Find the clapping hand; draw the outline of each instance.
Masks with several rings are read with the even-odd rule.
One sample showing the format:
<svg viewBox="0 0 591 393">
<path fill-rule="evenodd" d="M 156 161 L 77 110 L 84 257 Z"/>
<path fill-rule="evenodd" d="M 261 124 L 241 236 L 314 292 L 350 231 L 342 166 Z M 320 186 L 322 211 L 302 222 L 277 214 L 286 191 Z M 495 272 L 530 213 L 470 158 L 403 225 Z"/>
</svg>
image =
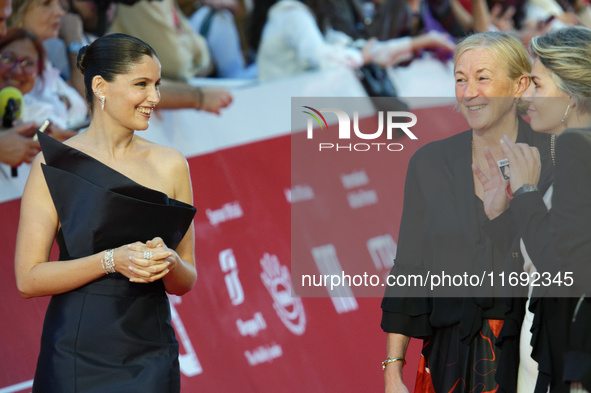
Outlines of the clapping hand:
<svg viewBox="0 0 591 393">
<path fill-rule="evenodd" d="M 501 147 L 505 155 L 509 160 L 509 165 L 511 172 L 510 179 L 511 191 L 514 192 L 525 184 L 537 185 L 539 181 L 541 170 L 540 154 L 537 148 L 523 143 L 515 143 L 505 135 L 501 140 Z"/>
<path fill-rule="evenodd" d="M 509 198 L 506 192 L 506 188 L 510 181 L 504 179 L 498 167 L 495 159 L 489 149 L 485 147 L 484 152 L 490 174 L 490 178 L 475 164 L 472 165 L 473 173 L 483 186 L 484 193 L 483 200 L 485 213 L 490 220 L 494 219 L 506 210 L 509 205 Z"/>
</svg>

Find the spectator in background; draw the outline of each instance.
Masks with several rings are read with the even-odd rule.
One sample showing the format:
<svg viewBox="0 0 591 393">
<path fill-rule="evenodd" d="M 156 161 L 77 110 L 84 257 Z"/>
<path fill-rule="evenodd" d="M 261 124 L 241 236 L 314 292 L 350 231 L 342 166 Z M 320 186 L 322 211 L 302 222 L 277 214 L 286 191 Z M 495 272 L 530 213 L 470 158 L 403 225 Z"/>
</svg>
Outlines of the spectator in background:
<svg viewBox="0 0 591 393">
<path fill-rule="evenodd" d="M 0 35 L 4 35 L 6 33 L 6 29 L 7 25 L 6 24 L 7 20 L 11 14 L 12 12 L 12 0 L 0 0 Z"/>
<path fill-rule="evenodd" d="M 77 71 L 77 56 L 81 47 L 89 44 L 104 34 L 106 26 L 112 24 L 116 9 L 115 3 L 110 1 L 98 2 L 87 0 L 82 1 L 76 0 L 59 0 L 65 12 L 62 18 L 58 37 L 43 41 L 51 63 L 60 70 L 61 77 L 75 88 L 82 97 L 85 93 L 85 89 L 82 74 Z M 103 20 L 99 21 L 99 15 L 105 16 Z"/>
<path fill-rule="evenodd" d="M 188 80 L 194 77 L 204 77 L 209 75 L 213 68 L 205 39 L 194 32 L 174 0 L 150 1 L 142 0 L 132 5 L 119 4 L 116 16 L 109 30 L 114 33 L 123 33 L 137 37 L 149 43 L 163 60 L 162 69 L 162 77 L 174 80 Z"/>
<path fill-rule="evenodd" d="M 461 38 L 472 31 L 480 32 L 488 30 L 487 11 L 486 0 L 469 0 L 471 7 L 469 13 L 459 0 L 412 0 L 408 1 L 388 0 L 328 0 L 330 25 L 336 30 L 341 31 L 355 39 L 367 39 L 373 37 L 383 40 L 405 36 L 415 36 L 433 30 L 447 33 L 456 38 Z"/>
<path fill-rule="evenodd" d="M 28 123 L 5 130 L 0 131 L 0 163 L 6 164 L 12 167 L 17 167 L 24 163 L 30 163 L 40 150 L 39 143 L 31 138 L 35 131 L 36 127 L 33 123 Z"/>
<path fill-rule="evenodd" d="M 219 114 L 221 109 L 227 107 L 232 101 L 231 94 L 224 88 L 204 88 L 192 86 L 187 83 L 190 78 L 209 75 L 213 69 L 207 45 L 204 39 L 193 31 L 189 23 L 174 0 L 151 1 L 143 0 L 130 6 L 118 4 L 117 15 L 110 28 L 111 32 L 123 33 L 137 37 L 151 45 L 159 55 L 162 62 L 162 80 L 160 109 L 194 108 Z"/>
<path fill-rule="evenodd" d="M 535 22 L 540 24 L 547 25 L 552 28 L 559 28 L 570 25 L 582 25 L 586 27 L 591 27 L 591 11 L 585 0 L 574 0 L 570 1 L 564 0 L 529 0 L 525 5 L 526 20 Z"/>
<path fill-rule="evenodd" d="M 36 126 L 30 122 L 16 127 L 1 130 L 0 135 L 0 163 L 6 164 L 16 168 L 24 162 L 31 162 L 39 150 L 39 143 L 29 138 L 33 135 Z M 19 65 L 14 62 L 4 60 L 5 58 L 0 50 L 0 78 L 1 88 L 5 87 L 4 82 L 6 73 L 13 72 L 18 68 L 21 73 L 26 73 L 21 64 Z M 0 36 L 6 35 L 6 22 L 12 12 L 12 0 L 0 0 Z M 18 53 L 22 49 L 23 45 L 15 45 L 15 49 Z M 20 58 L 20 53 L 11 59 Z M 35 62 L 34 57 L 30 62 Z M 39 71 L 34 69 L 34 73 Z M 2 47 L 0 40 L 0 49 Z"/>
<path fill-rule="evenodd" d="M 0 90 L 9 87 L 14 87 L 26 96 L 34 87 L 38 76 L 42 74 L 45 64 L 45 53 L 42 45 L 32 33 L 26 30 L 17 28 L 10 28 L 0 40 Z M 38 125 L 30 121 L 0 132 L 0 162 L 16 167 L 25 162 L 29 163 L 39 151 L 39 143 L 32 138 Z M 50 128 L 48 133 L 57 139 L 62 140 L 67 139 L 71 134 L 67 132 L 61 132 L 59 128 Z M 34 116 L 28 112 L 36 107 L 27 106 L 26 100 L 21 111 L 24 119 L 29 119 Z"/>
<path fill-rule="evenodd" d="M 268 0 L 256 2 L 255 9 L 262 6 L 266 19 L 260 38 L 260 44 L 257 51 L 257 62 L 259 69 L 259 79 L 263 81 L 281 78 L 299 74 L 305 71 L 313 69 L 324 69 L 341 65 L 356 68 L 362 66 L 367 60 L 367 50 L 369 46 L 365 46 L 365 59 L 360 50 L 355 48 L 349 48 L 344 45 L 331 44 L 326 41 L 319 26 L 323 24 L 323 10 L 317 1 Z"/>
<path fill-rule="evenodd" d="M 43 47 L 34 34 L 26 30 L 17 28 L 10 28 L 7 33 L 0 40 L 0 89 L 7 87 L 16 87 L 22 94 L 26 94 L 34 88 L 37 76 L 42 75 L 45 64 L 45 53 Z"/>
<path fill-rule="evenodd" d="M 256 62 L 247 66 L 243 53 L 240 33 L 238 29 L 234 15 L 241 8 L 237 0 L 207 0 L 191 15 L 189 20 L 192 27 L 195 31 L 206 39 L 215 67 L 215 76 L 222 78 L 232 78 L 255 79 L 257 76 Z"/>
<path fill-rule="evenodd" d="M 49 61 L 45 61 L 43 73 L 38 75 L 32 90 L 24 94 L 24 121 L 33 121 L 39 124 L 48 119 L 52 121 L 51 132 L 62 135 L 61 140 L 76 134 L 67 129 L 75 129 L 87 122 L 87 108 L 83 98 L 75 89 L 67 84 L 60 76 L 58 70 L 53 67 Z M 30 31 L 42 42 L 47 39 L 57 36 L 63 12 L 58 0 L 13 0 L 13 13 L 9 19 L 9 26 L 17 26 Z"/>
<path fill-rule="evenodd" d="M 436 47 L 452 52 L 455 46 L 444 36 L 437 33 L 414 38 L 407 37 L 380 42 L 373 40 L 360 43 L 357 48 L 350 46 L 354 44 L 350 37 L 325 28 L 328 22 L 323 2 L 315 0 L 300 1 L 292 0 L 268 0 L 256 2 L 252 17 L 264 19 L 253 22 L 252 45 L 257 51 L 257 61 L 259 69 L 259 77 L 261 81 L 294 75 L 312 69 L 324 69 L 340 65 L 357 68 L 367 63 L 375 63 L 383 67 L 391 66 L 410 59 L 414 51 L 430 47 Z M 322 34 L 323 29 L 327 31 L 326 36 Z"/>
</svg>

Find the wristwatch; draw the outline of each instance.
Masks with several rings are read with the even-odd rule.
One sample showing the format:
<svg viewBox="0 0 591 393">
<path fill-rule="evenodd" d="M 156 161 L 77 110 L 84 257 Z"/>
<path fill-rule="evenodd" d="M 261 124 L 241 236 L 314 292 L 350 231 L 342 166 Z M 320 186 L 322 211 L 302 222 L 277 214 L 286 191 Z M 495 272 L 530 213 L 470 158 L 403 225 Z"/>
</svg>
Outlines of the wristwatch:
<svg viewBox="0 0 591 393">
<path fill-rule="evenodd" d="M 74 41 L 69 44 L 67 49 L 69 53 L 78 55 L 78 54 L 80 50 L 84 45 L 81 41 Z"/>
<path fill-rule="evenodd" d="M 514 192 L 513 193 L 513 197 L 517 197 L 518 196 L 529 192 L 538 191 L 538 189 L 535 185 L 529 184 L 524 184 Z"/>
</svg>

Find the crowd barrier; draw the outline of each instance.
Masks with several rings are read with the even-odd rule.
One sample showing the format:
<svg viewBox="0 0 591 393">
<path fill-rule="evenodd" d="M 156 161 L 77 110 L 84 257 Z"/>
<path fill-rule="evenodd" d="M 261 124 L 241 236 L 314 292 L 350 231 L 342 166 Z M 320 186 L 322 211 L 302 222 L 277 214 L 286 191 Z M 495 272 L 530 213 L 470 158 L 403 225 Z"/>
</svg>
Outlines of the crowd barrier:
<svg viewBox="0 0 591 393">
<path fill-rule="evenodd" d="M 147 139 L 182 150 L 189 161 L 194 192 L 194 203 L 198 210 L 195 218 L 196 258 L 199 275 L 195 288 L 183 297 L 171 296 L 172 319 L 181 347 L 182 392 L 376 392 L 383 391 L 383 377 L 380 363 L 385 357 L 385 336 L 379 326 L 381 314 L 379 297 L 306 297 L 292 297 L 291 209 L 296 200 L 291 179 L 291 97 L 364 96 L 363 89 L 351 71 L 337 71 L 329 73 L 312 73 L 280 81 L 233 88 L 234 103 L 219 116 L 188 110 L 158 111 L 144 135 Z M 28 169 L 22 165 L 17 178 L 11 178 L 5 166 L 0 174 L 0 262 L 3 266 L 0 284 L 2 291 L 0 334 L 0 393 L 30 393 L 39 346 L 42 324 L 48 298 L 22 299 L 17 292 L 13 270 L 14 250 L 22 189 Z M 380 198 L 363 208 L 369 215 L 355 230 L 315 231 L 310 248 L 321 248 L 318 255 L 331 255 L 345 243 L 366 243 L 375 237 L 380 245 L 382 265 L 375 265 L 370 252 L 361 257 L 380 274 L 386 272 L 394 254 L 399 222 L 374 222 L 367 220 L 386 208 L 400 215 L 406 166 L 411 153 L 421 145 L 459 130 L 455 129 L 429 134 L 427 125 L 421 128 L 420 140 L 398 156 L 394 167 L 385 167 L 379 162 L 368 164 L 357 162 L 344 163 L 334 174 L 361 172 L 372 182 L 369 186 Z M 358 214 L 359 210 L 326 205 L 326 199 L 342 199 L 343 195 L 323 195 L 319 187 L 316 209 L 326 209 L 326 215 Z M 412 341 L 405 376 L 411 391 L 420 349 L 418 341 Z M 51 258 L 58 258 L 55 246 Z"/>
</svg>

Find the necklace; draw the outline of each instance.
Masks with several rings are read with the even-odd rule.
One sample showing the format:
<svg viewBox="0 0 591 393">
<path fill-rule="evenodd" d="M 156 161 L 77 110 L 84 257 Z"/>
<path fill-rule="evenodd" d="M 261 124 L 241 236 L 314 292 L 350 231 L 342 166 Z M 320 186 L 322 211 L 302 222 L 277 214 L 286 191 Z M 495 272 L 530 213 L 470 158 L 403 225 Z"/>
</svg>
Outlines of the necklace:
<svg viewBox="0 0 591 393">
<path fill-rule="evenodd" d="M 554 166 L 556 165 L 555 146 L 556 135 L 552 133 L 551 138 L 551 156 L 552 162 Z"/>
</svg>

